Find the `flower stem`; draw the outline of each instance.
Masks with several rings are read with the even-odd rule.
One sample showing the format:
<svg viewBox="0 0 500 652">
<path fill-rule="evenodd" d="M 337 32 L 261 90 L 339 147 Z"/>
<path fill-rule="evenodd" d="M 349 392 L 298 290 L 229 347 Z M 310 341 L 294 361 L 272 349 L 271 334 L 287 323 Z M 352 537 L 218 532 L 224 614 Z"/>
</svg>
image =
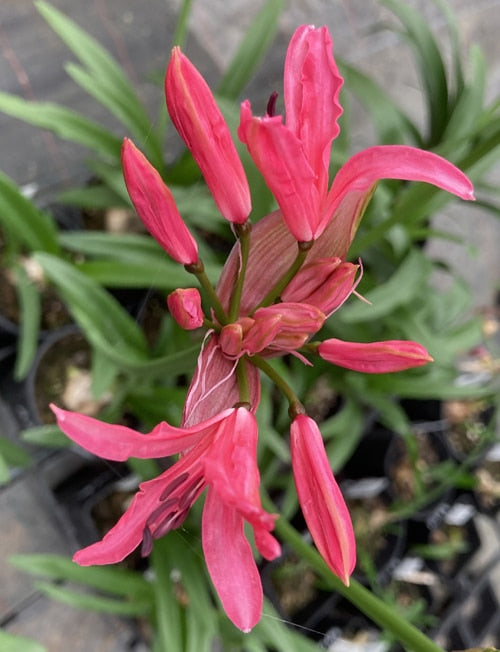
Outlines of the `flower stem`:
<svg viewBox="0 0 500 652">
<path fill-rule="evenodd" d="M 281 517 L 276 521 L 275 529 L 280 538 L 287 543 L 302 559 L 306 560 L 329 586 L 340 593 L 367 616 L 385 630 L 389 632 L 396 638 L 409 650 L 416 652 L 444 652 L 444 650 L 403 618 L 396 612 L 392 606 L 386 604 L 354 579 L 351 578 L 349 586 L 345 586 L 330 570 L 320 555 L 300 534 L 290 523 Z M 276 513 L 277 508 L 265 493 L 262 497 L 263 505 L 267 511 Z"/>
<path fill-rule="evenodd" d="M 282 377 L 265 359 L 258 355 L 252 355 L 249 359 L 251 363 L 258 367 L 262 371 L 266 374 L 283 393 L 289 402 L 289 413 L 303 413 L 304 409 L 299 399 L 291 387 Z"/>
<path fill-rule="evenodd" d="M 257 306 L 256 309 L 270 305 L 277 299 L 288 284 L 298 272 L 306 259 L 307 255 L 313 244 L 313 240 L 309 242 L 298 242 L 298 251 L 295 259 L 289 268 L 277 283 L 272 288 Z"/>
<path fill-rule="evenodd" d="M 248 403 L 250 406 L 250 392 L 248 380 L 248 376 L 246 368 L 246 362 L 244 358 L 240 358 L 236 367 L 236 375 L 237 379 L 240 398 L 240 403 Z"/>
<path fill-rule="evenodd" d="M 204 266 L 202 261 L 199 259 L 195 264 L 185 265 L 186 271 L 195 275 L 202 288 L 208 296 L 212 307 L 219 323 L 223 325 L 228 324 L 228 318 L 224 309 L 212 285 L 205 272 Z"/>
<path fill-rule="evenodd" d="M 232 294 L 229 312 L 229 322 L 233 322 L 237 320 L 239 312 L 240 305 L 244 282 L 250 247 L 251 222 L 248 219 L 244 224 L 234 226 L 239 239 L 240 253 L 240 268 L 237 280 Z"/>
</svg>

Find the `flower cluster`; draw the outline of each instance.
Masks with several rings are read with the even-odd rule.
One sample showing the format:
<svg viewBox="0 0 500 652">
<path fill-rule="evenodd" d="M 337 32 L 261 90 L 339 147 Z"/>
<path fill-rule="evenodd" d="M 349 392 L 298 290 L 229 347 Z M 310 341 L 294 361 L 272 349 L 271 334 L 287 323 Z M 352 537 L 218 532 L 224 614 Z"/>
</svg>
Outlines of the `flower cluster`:
<svg viewBox="0 0 500 652">
<path fill-rule="evenodd" d="M 290 442 L 293 471 L 300 505 L 314 542 L 332 571 L 347 584 L 355 564 L 355 542 L 349 514 L 331 470 L 318 426 L 308 415 L 289 386 L 275 372 L 268 358 L 292 353 L 308 365 L 314 354 L 333 364 L 367 373 L 398 371 L 425 364 L 432 359 L 421 345 L 408 341 L 357 343 L 328 339 L 318 343 L 310 339 L 355 290 L 361 274 L 360 265 L 345 261 L 347 252 L 379 178 L 425 181 L 467 199 L 474 198 L 471 183 L 455 166 L 434 154 L 407 146 L 382 146 L 365 149 L 348 160 L 329 185 L 330 152 L 342 110 L 338 97 L 342 82 L 333 57 L 328 29 L 301 25 L 292 37 L 286 57 L 284 79 L 285 122 L 276 114 L 273 97 L 263 118 L 254 116 L 248 101 L 242 103 L 238 134 L 275 197 L 279 208 L 252 226 L 248 219 L 252 203 L 245 173 L 228 128 L 206 82 L 178 47 L 173 49 L 166 76 L 166 102 L 171 119 L 198 164 L 222 216 L 231 223 L 237 239 L 214 289 L 206 278 L 195 239 L 181 218 L 171 193 L 156 170 L 128 138 L 124 140 L 122 154 L 124 177 L 131 200 L 144 224 L 169 255 L 198 278 L 211 312 L 203 312 L 201 294 L 196 288 L 178 289 L 168 297 L 169 311 L 184 329 L 208 329 L 186 399 L 181 428 L 162 422 L 147 435 L 53 407 L 61 428 L 70 438 L 92 452 L 108 459 L 151 458 L 180 454 L 178 460 L 160 476 L 142 484 L 127 512 L 102 540 L 76 553 L 74 560 L 83 565 L 119 562 L 138 545 L 148 555 L 155 539 L 180 526 L 194 501 L 207 489 L 202 520 L 202 543 L 208 569 L 227 615 L 242 631 L 249 631 L 259 620 L 262 607 L 262 588 L 252 549 L 243 529 L 246 521 L 252 528 L 257 549 L 265 559 L 275 559 L 281 550 L 272 533 L 276 516 L 264 511 L 259 494 L 259 474 L 256 458 L 258 432 L 255 414 L 259 404 L 261 372 L 271 376 L 289 400 L 291 421 Z"/>
</svg>

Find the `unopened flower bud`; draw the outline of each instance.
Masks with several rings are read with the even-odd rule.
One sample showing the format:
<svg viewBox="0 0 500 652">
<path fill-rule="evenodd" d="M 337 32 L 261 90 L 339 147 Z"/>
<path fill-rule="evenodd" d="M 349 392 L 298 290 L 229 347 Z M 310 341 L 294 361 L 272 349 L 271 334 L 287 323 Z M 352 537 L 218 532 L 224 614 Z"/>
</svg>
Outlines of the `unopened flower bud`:
<svg viewBox="0 0 500 652">
<path fill-rule="evenodd" d="M 168 295 L 167 302 L 169 310 L 173 317 L 180 326 L 187 330 L 193 330 L 203 325 L 203 313 L 201 305 L 201 299 L 199 291 L 195 288 L 189 288 L 185 289 L 179 288 Z"/>
</svg>

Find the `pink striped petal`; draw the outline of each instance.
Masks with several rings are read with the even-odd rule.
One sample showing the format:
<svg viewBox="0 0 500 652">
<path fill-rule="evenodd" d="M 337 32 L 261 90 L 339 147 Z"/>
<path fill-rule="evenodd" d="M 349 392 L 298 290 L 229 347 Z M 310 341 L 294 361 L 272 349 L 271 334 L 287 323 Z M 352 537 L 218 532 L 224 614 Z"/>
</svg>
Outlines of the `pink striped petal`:
<svg viewBox="0 0 500 652">
<path fill-rule="evenodd" d="M 125 138 L 122 147 L 122 164 L 125 183 L 130 197 L 138 215 L 148 230 L 171 257 L 183 265 L 196 263 L 198 259 L 198 252 L 196 243 L 180 215 L 171 192 L 164 183 L 159 174 L 144 156 L 129 139 Z"/>
<path fill-rule="evenodd" d="M 365 373 L 379 373 L 394 372 L 424 365 L 433 360 L 424 347 L 415 342 L 395 340 L 378 342 L 362 343 L 347 342 L 332 338 L 324 341 L 318 345 L 318 353 L 325 360 L 336 365 Z"/>
<path fill-rule="evenodd" d="M 301 509 L 316 547 L 332 571 L 336 575 L 347 585 L 356 562 L 356 547 L 351 520 L 343 497 L 332 473 L 319 429 L 314 420 L 305 415 L 298 415 L 293 421 L 291 427 L 291 448 L 293 472 Z"/>
<path fill-rule="evenodd" d="M 168 110 L 173 123 L 189 149 L 201 170 L 207 184 L 222 215 L 229 221 L 240 224 L 246 221 L 251 209 L 250 192 L 245 174 L 227 125 L 206 82 L 194 66 L 178 47 L 174 47 L 166 73 L 165 90 Z"/>
</svg>

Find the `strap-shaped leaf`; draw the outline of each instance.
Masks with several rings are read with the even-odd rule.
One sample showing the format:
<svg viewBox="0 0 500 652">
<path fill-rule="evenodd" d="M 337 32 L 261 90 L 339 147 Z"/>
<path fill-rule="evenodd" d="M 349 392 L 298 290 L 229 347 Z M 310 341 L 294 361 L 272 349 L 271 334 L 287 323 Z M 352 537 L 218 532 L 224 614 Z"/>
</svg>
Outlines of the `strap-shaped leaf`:
<svg viewBox="0 0 500 652">
<path fill-rule="evenodd" d="M 8 177 L 0 172 L 0 226 L 4 226 L 21 243 L 31 251 L 41 250 L 57 254 L 59 250 L 57 239 L 57 230 L 54 222 L 49 216 L 38 209 L 30 200 L 23 196 L 16 184 Z"/>
<path fill-rule="evenodd" d="M 60 137 L 87 147 L 95 152 L 118 162 L 120 158 L 121 141 L 111 133 L 73 110 L 48 102 L 28 101 L 14 95 L 0 92 L 0 111 L 31 124 L 51 131 Z"/>
<path fill-rule="evenodd" d="M 274 38 L 277 26 L 277 22 L 285 3 L 284 0 L 269 0 L 258 13 L 240 45 L 237 52 L 222 79 L 217 90 L 218 94 L 235 101 L 251 78 Z"/>
<path fill-rule="evenodd" d="M 16 282 L 16 286 L 20 312 L 20 336 L 18 342 L 18 347 L 14 372 L 14 376 L 16 380 L 21 380 L 26 377 L 36 354 L 40 329 L 41 307 L 41 302 L 39 290 L 36 286 L 29 278 L 24 268 L 20 264 L 14 268 Z"/>
<path fill-rule="evenodd" d="M 151 131 L 151 122 L 143 105 L 121 67 L 111 55 L 93 38 L 82 29 L 73 21 L 50 4 L 42 0 L 38 0 L 35 4 L 39 11 L 52 28 L 87 69 L 88 73 L 85 83 L 89 91 L 88 80 L 90 79 L 101 88 L 107 88 L 110 98 L 106 104 L 119 119 L 124 106 L 128 106 L 128 115 L 133 118 L 134 132 L 141 133 L 144 137 L 144 143 L 155 166 L 163 168 L 163 163 L 160 144 L 150 137 Z M 125 124 L 130 128 L 128 120 Z"/>
</svg>

